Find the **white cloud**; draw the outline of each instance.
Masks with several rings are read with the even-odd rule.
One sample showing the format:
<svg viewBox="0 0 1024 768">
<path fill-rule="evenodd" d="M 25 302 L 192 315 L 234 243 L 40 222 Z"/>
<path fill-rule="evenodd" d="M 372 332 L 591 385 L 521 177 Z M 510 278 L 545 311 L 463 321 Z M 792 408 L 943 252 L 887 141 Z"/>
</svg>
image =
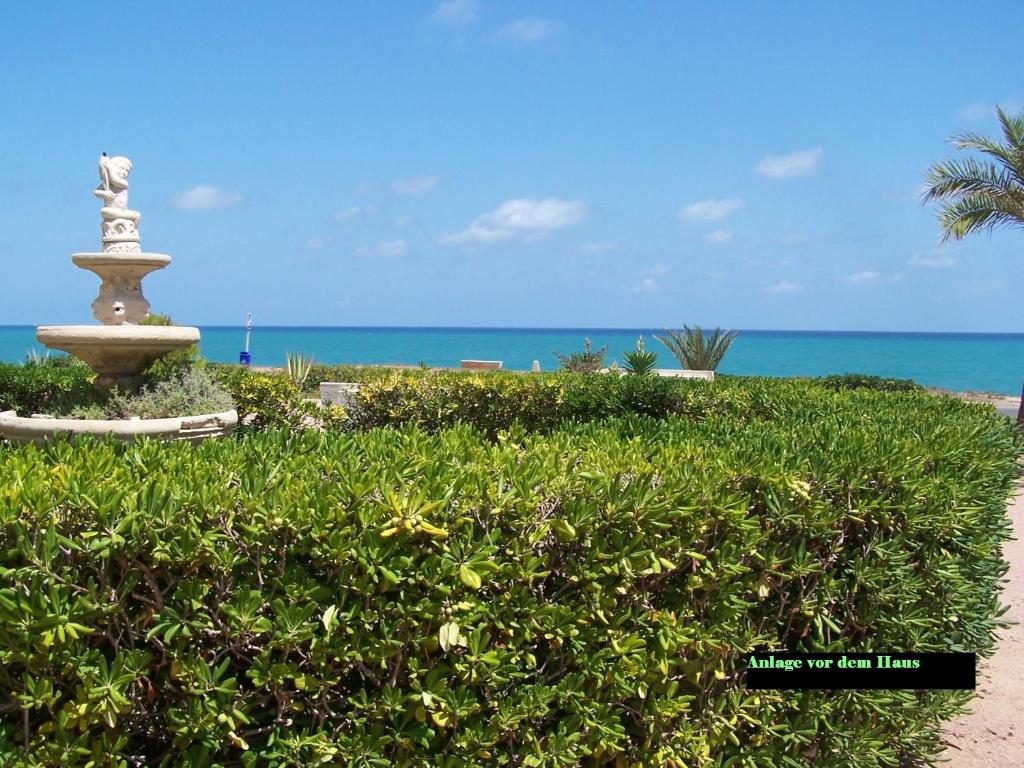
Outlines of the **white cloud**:
<svg viewBox="0 0 1024 768">
<path fill-rule="evenodd" d="M 351 206 L 335 213 L 333 217 L 336 222 L 343 222 L 351 220 L 360 216 L 368 215 L 374 213 L 377 208 L 372 205 L 364 206 Z"/>
<path fill-rule="evenodd" d="M 393 189 L 397 194 L 405 196 L 422 196 L 432 191 L 437 185 L 440 179 L 440 176 L 419 176 L 421 177 L 403 178 L 396 179 L 393 183 Z"/>
<path fill-rule="evenodd" d="M 400 228 L 405 228 L 411 226 L 415 223 L 415 219 L 411 216 L 406 215 L 397 217 L 393 222 L 394 226 Z"/>
<path fill-rule="evenodd" d="M 357 248 L 353 251 L 353 255 L 357 257 L 397 257 L 406 254 L 408 250 L 408 246 L 405 240 L 399 239 L 390 241 L 381 241 L 372 246 L 365 246 Z"/>
<path fill-rule="evenodd" d="M 614 243 L 608 242 L 600 242 L 590 241 L 582 244 L 580 248 L 581 253 L 589 255 L 597 255 L 613 251 L 616 247 Z"/>
<path fill-rule="evenodd" d="M 174 207 L 186 211 L 201 211 L 227 208 L 238 204 L 243 200 L 243 196 L 237 192 L 228 191 L 212 185 L 200 184 L 173 197 L 171 202 Z"/>
<path fill-rule="evenodd" d="M 653 292 L 658 290 L 658 284 L 654 277 L 647 276 L 633 287 L 632 293 L 636 294 Z"/>
<path fill-rule="evenodd" d="M 969 122 L 979 122 L 986 119 L 994 114 L 994 105 L 988 102 L 979 101 L 965 105 L 958 110 L 957 115 L 958 120 Z"/>
<path fill-rule="evenodd" d="M 1011 113 L 1021 112 L 1022 106 L 1018 98 L 1006 97 L 999 104 L 985 101 L 978 101 L 965 105 L 958 110 L 956 116 L 959 121 L 973 123 L 978 123 L 996 119 L 995 111 L 997 106 L 1001 107 L 1004 112 Z"/>
<path fill-rule="evenodd" d="M 704 240 L 706 244 L 727 244 L 735 240 L 732 231 L 719 229 L 710 232 L 705 235 Z"/>
<path fill-rule="evenodd" d="M 910 266 L 921 268 L 948 268 L 956 265 L 956 259 L 950 255 L 937 252 L 929 254 L 914 254 L 909 261 Z"/>
<path fill-rule="evenodd" d="M 500 33 L 503 38 L 523 43 L 531 43 L 538 42 L 560 31 L 563 26 L 563 22 L 532 17 L 517 20 L 503 28 Z"/>
<path fill-rule="evenodd" d="M 707 222 L 722 220 L 743 207 L 744 201 L 735 197 L 727 199 L 710 199 L 697 202 L 683 208 L 678 214 L 679 218 L 690 221 Z"/>
<path fill-rule="evenodd" d="M 871 281 L 876 280 L 880 277 L 880 273 L 876 271 L 860 271 L 862 272 L 855 273 L 848 276 L 847 279 L 850 283 L 858 284 Z"/>
<path fill-rule="evenodd" d="M 433 21 L 452 26 L 466 26 L 477 19 L 478 3 L 474 0 L 440 0 L 432 16 Z"/>
<path fill-rule="evenodd" d="M 775 293 L 785 293 L 796 292 L 802 290 L 802 286 L 793 283 L 785 280 L 782 280 L 776 284 L 767 288 L 767 291 Z"/>
<path fill-rule="evenodd" d="M 779 243 L 784 246 L 791 247 L 796 247 L 805 245 L 809 243 L 811 239 L 809 235 L 805 233 L 792 233 L 783 236 L 779 239 Z"/>
<path fill-rule="evenodd" d="M 815 173 L 824 155 L 823 148 L 819 146 L 811 149 L 797 151 L 784 155 L 766 155 L 756 166 L 757 172 L 766 177 L 779 179 L 792 178 L 811 175 Z"/>
<path fill-rule="evenodd" d="M 643 270 L 643 274 L 649 276 L 657 276 L 666 274 L 672 270 L 664 264 L 658 263 L 654 267 Z"/>
<path fill-rule="evenodd" d="M 1005 281 L 998 279 L 981 279 L 977 280 L 972 280 L 968 285 L 968 289 L 974 293 L 988 293 L 1001 291 L 1006 285 Z"/>
<path fill-rule="evenodd" d="M 494 211 L 478 217 L 462 232 L 441 236 L 441 242 L 460 244 L 485 244 L 519 238 L 535 239 L 547 233 L 577 224 L 585 218 L 587 212 L 585 203 L 580 200 L 567 200 L 549 198 L 540 200 L 514 199 L 504 202 Z"/>
<path fill-rule="evenodd" d="M 329 245 L 333 242 L 334 238 L 332 235 L 313 235 L 306 238 L 304 242 L 305 247 L 312 250 L 319 250 Z"/>
</svg>

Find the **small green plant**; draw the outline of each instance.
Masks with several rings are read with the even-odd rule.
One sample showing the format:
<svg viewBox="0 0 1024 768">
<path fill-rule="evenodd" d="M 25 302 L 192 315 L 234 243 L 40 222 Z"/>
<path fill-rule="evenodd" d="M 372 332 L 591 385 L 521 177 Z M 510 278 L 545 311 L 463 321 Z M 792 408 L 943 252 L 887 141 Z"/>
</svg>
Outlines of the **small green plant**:
<svg viewBox="0 0 1024 768">
<path fill-rule="evenodd" d="M 654 372 L 658 357 L 657 353 L 645 350 L 643 335 L 637 337 L 636 350 L 628 350 L 623 353 L 625 361 L 624 367 L 627 373 L 634 375 L 650 375 Z"/>
<path fill-rule="evenodd" d="M 139 386 L 152 386 L 159 382 L 180 378 L 184 370 L 194 366 L 204 366 L 205 362 L 200 354 L 198 344 L 193 344 L 188 347 L 170 352 L 162 356 L 149 365 L 139 378 Z M 150 313 L 139 324 L 146 326 L 175 326 L 174 322 L 168 315 L 156 313 Z"/>
<path fill-rule="evenodd" d="M 300 353 L 286 353 L 286 368 L 289 379 L 297 386 L 301 388 L 305 383 L 315 362 L 313 357 L 308 358 Z"/>
<path fill-rule="evenodd" d="M 38 349 L 31 349 L 27 352 L 25 364 L 28 365 L 38 366 L 48 364 L 51 358 L 50 350 L 46 350 L 45 353 L 41 353 Z"/>
<path fill-rule="evenodd" d="M 684 325 L 682 330 L 665 330 L 665 336 L 654 335 L 656 339 L 666 346 L 684 369 L 695 370 L 715 370 L 728 350 L 739 334 L 735 331 L 716 328 L 706 334 L 699 324 L 693 328 Z"/>
<path fill-rule="evenodd" d="M 574 372 L 595 372 L 604 367 L 604 362 L 608 347 L 603 347 L 597 350 L 592 350 L 591 339 L 585 338 L 583 352 L 574 352 L 569 355 L 564 355 L 555 351 L 554 356 L 559 360 L 562 370 Z"/>
</svg>

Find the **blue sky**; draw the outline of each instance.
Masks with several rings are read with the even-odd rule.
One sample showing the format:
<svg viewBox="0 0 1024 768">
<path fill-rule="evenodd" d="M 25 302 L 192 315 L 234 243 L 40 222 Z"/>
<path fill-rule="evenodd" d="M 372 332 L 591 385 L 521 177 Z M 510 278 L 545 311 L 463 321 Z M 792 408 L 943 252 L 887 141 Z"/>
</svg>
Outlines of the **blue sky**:
<svg viewBox="0 0 1024 768">
<path fill-rule="evenodd" d="M 88 322 L 97 278 L 71 265 L 71 252 L 99 250 L 99 202 L 91 195 L 100 151 L 132 158 L 130 207 L 142 211 L 143 249 L 172 254 L 172 266 L 147 278 L 144 289 L 153 306 L 183 324 L 238 324 L 249 310 L 261 324 L 655 327 L 697 323 L 752 329 L 817 329 L 1023 331 L 1024 232 L 1005 232 L 941 246 L 933 210 L 918 201 L 928 164 L 954 152 L 946 140 L 961 128 L 994 132 L 993 104 L 1020 110 L 1024 88 L 1016 56 L 1024 3 L 1006 2 L 904 4 L 527 2 L 447 1 L 389 3 L 189 3 L 132 5 L 10 6 L 1 30 L 4 170 L 0 184 L 0 324 Z"/>
</svg>

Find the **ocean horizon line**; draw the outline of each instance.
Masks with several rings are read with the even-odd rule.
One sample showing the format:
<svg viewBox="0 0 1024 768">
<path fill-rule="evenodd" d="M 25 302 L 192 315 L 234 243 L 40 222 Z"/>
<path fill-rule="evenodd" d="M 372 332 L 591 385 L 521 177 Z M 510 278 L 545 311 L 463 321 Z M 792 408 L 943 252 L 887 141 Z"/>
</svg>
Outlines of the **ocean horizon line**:
<svg viewBox="0 0 1024 768">
<path fill-rule="evenodd" d="M 255 333 L 261 330 L 287 331 L 330 330 L 375 331 L 401 331 L 470 332 L 474 331 L 522 333 L 581 332 L 619 333 L 638 332 L 647 333 L 678 329 L 677 327 L 631 326 L 618 327 L 610 326 L 455 326 L 405 325 L 254 325 L 251 330 Z M 950 331 L 880 330 L 790 329 L 743 328 L 734 330 L 741 334 L 845 335 L 857 335 L 941 337 L 961 336 L 984 337 L 1024 338 L 1024 331 Z M 193 327 L 221 330 L 245 330 L 245 324 L 196 323 Z M 0 324 L 0 329 L 31 329 L 38 326 L 31 324 Z M 723 326 L 702 326 L 707 330 Z"/>
</svg>

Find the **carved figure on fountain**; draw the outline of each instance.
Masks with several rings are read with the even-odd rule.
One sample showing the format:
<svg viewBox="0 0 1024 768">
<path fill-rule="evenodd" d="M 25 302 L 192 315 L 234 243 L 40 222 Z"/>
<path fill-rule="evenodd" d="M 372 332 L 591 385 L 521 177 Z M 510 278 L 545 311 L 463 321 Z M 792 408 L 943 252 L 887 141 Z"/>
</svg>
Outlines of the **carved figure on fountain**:
<svg viewBox="0 0 1024 768">
<path fill-rule="evenodd" d="M 141 251 L 138 223 L 141 217 L 140 212 L 128 210 L 128 176 L 132 168 L 132 162 L 127 158 L 122 156 L 108 157 L 104 152 L 99 159 L 99 172 L 100 182 L 93 193 L 105 202 L 101 210 L 101 236 L 103 252 L 124 253 L 137 253 Z"/>
</svg>

